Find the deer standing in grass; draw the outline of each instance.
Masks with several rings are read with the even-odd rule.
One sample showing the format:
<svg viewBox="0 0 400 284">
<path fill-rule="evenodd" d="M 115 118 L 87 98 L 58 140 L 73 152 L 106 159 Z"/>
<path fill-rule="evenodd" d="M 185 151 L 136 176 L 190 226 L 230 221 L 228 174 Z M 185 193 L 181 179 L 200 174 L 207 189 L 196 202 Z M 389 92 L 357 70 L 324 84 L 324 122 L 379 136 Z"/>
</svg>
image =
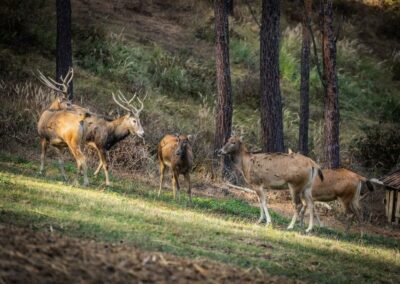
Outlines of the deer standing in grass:
<svg viewBox="0 0 400 284">
<path fill-rule="evenodd" d="M 347 223 L 346 231 L 348 231 L 355 216 L 359 222 L 362 222 L 361 208 L 359 202 L 361 199 L 361 193 L 363 185 L 365 184 L 369 191 L 373 191 L 374 188 L 371 182 L 366 178 L 346 169 L 325 169 L 322 170 L 324 177 L 323 181 L 316 180 L 312 187 L 312 196 L 314 201 L 328 202 L 331 201 L 338 200 L 342 203 L 346 215 Z M 300 222 L 303 222 L 305 212 L 307 208 L 307 204 L 303 204 L 300 214 Z M 314 214 L 319 224 L 322 224 L 316 211 Z"/>
<path fill-rule="evenodd" d="M 66 100 L 68 88 L 63 87 L 61 91 L 63 95 L 60 99 L 53 102 L 51 109 L 55 111 L 58 110 L 69 110 L 78 114 L 86 113 L 90 113 L 90 117 L 86 119 L 87 125 L 86 134 L 84 138 L 85 143 L 96 150 L 99 157 L 99 164 L 94 174 L 96 176 L 99 172 L 101 168 L 103 168 L 107 186 L 111 185 L 109 178 L 108 167 L 106 156 L 106 152 L 113 146 L 124 139 L 130 134 L 135 134 L 142 138 L 144 133 L 139 116 L 144 107 L 143 101 L 138 98 L 136 93 L 129 101 L 119 90 L 116 96 L 113 92 L 112 95 L 113 99 L 117 105 L 127 111 L 127 114 L 113 120 L 106 119 L 103 116 L 91 113 L 86 109 L 80 106 L 71 103 L 70 101 Z M 59 84 L 50 78 L 47 78 L 39 72 L 41 81 L 48 87 L 56 91 L 60 91 L 58 88 Z M 140 107 L 136 108 L 133 103 L 137 100 L 139 103 Z M 68 74 L 73 74 L 73 69 L 71 68 Z"/>
<path fill-rule="evenodd" d="M 179 176 L 181 173 L 184 177 L 188 184 L 188 191 L 189 201 L 192 202 L 191 195 L 191 187 L 190 172 L 192 168 L 193 164 L 193 154 L 191 145 L 193 141 L 192 135 L 167 135 L 159 142 L 158 149 L 158 155 L 160 171 L 160 185 L 158 193 L 158 197 L 160 195 L 162 188 L 166 166 L 170 168 L 172 173 L 173 198 L 176 199 L 176 189 L 178 192 L 178 200 L 180 196 L 179 193 L 180 188 L 179 181 Z"/>
<path fill-rule="evenodd" d="M 264 153 L 252 154 L 247 149 L 240 138 L 236 136 L 232 136 L 223 147 L 219 150 L 219 154 L 224 155 L 230 155 L 236 168 L 242 173 L 246 183 L 257 193 L 260 201 L 260 215 L 259 223 L 266 221 L 267 225 L 271 223 L 271 218 L 267 208 L 265 192 L 267 188 L 275 188 L 283 185 L 288 184 L 291 194 L 293 203 L 295 207 L 295 213 L 287 229 L 293 229 L 303 204 L 297 204 L 296 199 L 304 200 L 312 213 L 313 211 L 313 201 L 311 193 L 311 188 L 317 175 L 323 181 L 323 176 L 319 166 L 311 159 L 300 154 L 294 154 L 276 153 L 268 154 Z M 313 218 L 310 217 L 309 225 L 306 232 L 310 232 L 313 228 Z"/>
<path fill-rule="evenodd" d="M 70 104 L 67 99 L 68 87 L 73 78 L 73 71 L 71 68 L 65 77 L 61 78 L 62 83 L 55 82 L 54 80 L 45 78 L 40 72 L 40 80 L 47 85 L 50 84 L 52 89 L 56 91 L 59 95 L 53 102 L 50 107 L 43 112 L 40 117 L 37 128 L 40 139 L 41 149 L 41 161 L 40 172 L 43 173 L 46 153 L 48 145 L 52 145 L 57 152 L 61 172 L 65 180 L 67 180 L 61 153 L 61 149 L 68 147 L 77 162 L 78 175 L 83 171 L 84 181 L 83 183 L 86 187 L 89 183 L 87 176 L 87 169 L 85 156 L 83 155 L 81 147 L 85 137 L 86 126 L 85 121 L 89 114 L 86 112 L 78 112 L 67 110 Z"/>
<path fill-rule="evenodd" d="M 102 167 L 104 171 L 106 180 L 106 185 L 110 186 L 111 184 L 109 179 L 108 166 L 106 158 L 106 152 L 113 146 L 124 139 L 131 134 L 135 134 L 142 138 L 144 137 L 144 131 L 141 124 L 139 116 L 144 107 L 143 101 L 138 98 L 136 94 L 128 101 L 123 94 L 119 90 L 117 96 L 112 92 L 113 101 L 118 105 L 128 112 L 124 115 L 113 120 L 108 120 L 100 116 L 96 115 L 93 116 L 88 119 L 88 128 L 86 138 L 86 143 L 97 151 L 100 161 L 99 165 L 94 173 L 96 176 Z M 140 107 L 136 108 L 133 103 L 136 99 L 139 103 Z"/>
</svg>

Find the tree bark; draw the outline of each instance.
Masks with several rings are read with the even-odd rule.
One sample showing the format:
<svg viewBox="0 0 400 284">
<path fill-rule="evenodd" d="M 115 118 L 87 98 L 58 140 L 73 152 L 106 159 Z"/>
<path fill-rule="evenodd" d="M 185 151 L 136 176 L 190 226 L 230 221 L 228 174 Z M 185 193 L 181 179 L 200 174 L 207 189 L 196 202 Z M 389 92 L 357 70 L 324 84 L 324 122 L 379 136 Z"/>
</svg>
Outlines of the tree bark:
<svg viewBox="0 0 400 284">
<path fill-rule="evenodd" d="M 72 67 L 72 58 L 71 35 L 71 7 L 70 0 L 56 0 L 57 24 L 57 31 L 56 54 L 56 79 L 59 83 L 61 77 L 65 77 L 70 67 Z M 73 84 L 71 80 L 68 92 L 68 97 L 71 101 L 73 97 Z"/>
<path fill-rule="evenodd" d="M 234 16 L 234 0 L 227 0 L 228 13 L 229 15 Z"/>
<path fill-rule="evenodd" d="M 214 140 L 214 144 L 213 171 L 219 167 L 219 160 L 215 152 L 220 149 L 231 135 L 232 121 L 232 94 L 230 70 L 229 55 L 229 34 L 227 9 L 226 0 L 214 0 L 215 26 L 215 56 L 216 62 L 217 96 L 217 103 L 215 115 L 215 124 L 216 126 Z M 230 161 L 228 157 L 224 157 L 223 170 L 224 175 L 230 170 Z"/>
<path fill-rule="evenodd" d="M 323 61 L 323 74 L 326 84 L 324 91 L 324 127 L 325 141 L 324 150 L 325 166 L 328 168 L 337 168 L 340 166 L 339 137 L 339 123 L 340 119 L 339 114 L 339 102 L 338 98 L 339 94 L 337 73 L 336 66 L 336 40 L 333 28 L 333 0 L 324 1 L 322 12 L 322 22 L 323 26 L 322 35 Z"/>
<path fill-rule="evenodd" d="M 262 0 L 262 20 L 260 34 L 260 87 L 261 93 L 260 97 L 261 117 L 262 143 L 262 149 L 266 152 L 284 152 L 283 132 L 282 107 L 280 88 L 279 60 L 280 20 L 280 13 L 279 0 Z"/>
<path fill-rule="evenodd" d="M 302 27 L 302 38 L 301 61 L 301 74 L 300 97 L 300 114 L 299 137 L 299 152 L 305 155 L 308 155 L 309 149 L 308 145 L 309 117 L 309 89 L 310 67 L 310 41 L 311 36 L 309 30 L 309 25 L 311 20 L 312 10 L 312 0 L 304 0 L 304 9 Z"/>
</svg>

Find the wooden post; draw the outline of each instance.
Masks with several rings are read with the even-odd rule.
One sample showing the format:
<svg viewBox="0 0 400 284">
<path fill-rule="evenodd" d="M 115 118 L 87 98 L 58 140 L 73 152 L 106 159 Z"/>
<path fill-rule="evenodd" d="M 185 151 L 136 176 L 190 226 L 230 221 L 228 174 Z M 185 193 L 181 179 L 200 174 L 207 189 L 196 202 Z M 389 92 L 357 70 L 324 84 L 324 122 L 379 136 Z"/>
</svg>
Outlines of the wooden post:
<svg viewBox="0 0 400 284">
<path fill-rule="evenodd" d="M 392 221 L 393 207 L 393 191 L 391 190 L 386 190 L 386 214 L 388 222 L 389 223 L 393 222 Z"/>
<path fill-rule="evenodd" d="M 395 223 L 398 224 L 400 223 L 400 191 L 397 191 L 396 205 L 395 216 Z"/>
</svg>

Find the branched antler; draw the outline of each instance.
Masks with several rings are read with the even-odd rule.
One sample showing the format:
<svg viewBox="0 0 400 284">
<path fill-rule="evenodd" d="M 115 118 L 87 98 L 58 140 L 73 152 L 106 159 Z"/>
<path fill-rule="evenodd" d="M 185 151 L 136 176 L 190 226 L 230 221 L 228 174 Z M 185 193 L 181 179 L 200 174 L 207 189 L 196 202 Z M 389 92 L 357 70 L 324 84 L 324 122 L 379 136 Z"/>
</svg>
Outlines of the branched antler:
<svg viewBox="0 0 400 284">
<path fill-rule="evenodd" d="M 139 116 L 140 112 L 143 110 L 144 106 L 143 102 L 137 95 L 137 93 L 134 94 L 130 100 L 127 100 L 123 93 L 119 90 L 117 94 L 112 93 L 113 101 L 114 99 L 115 103 L 125 110 L 130 112 L 137 116 Z M 135 107 L 133 103 L 135 99 L 139 102 L 140 106 L 139 108 Z M 147 93 L 145 97 L 146 98 L 147 97 Z"/>
<path fill-rule="evenodd" d="M 74 73 L 72 68 L 71 67 L 63 80 L 63 77 L 60 78 L 62 83 L 59 83 L 49 77 L 47 77 L 39 70 L 37 70 L 39 75 L 38 78 L 43 84 L 53 90 L 66 96 L 68 92 L 69 85 L 71 82 L 73 78 Z"/>
</svg>

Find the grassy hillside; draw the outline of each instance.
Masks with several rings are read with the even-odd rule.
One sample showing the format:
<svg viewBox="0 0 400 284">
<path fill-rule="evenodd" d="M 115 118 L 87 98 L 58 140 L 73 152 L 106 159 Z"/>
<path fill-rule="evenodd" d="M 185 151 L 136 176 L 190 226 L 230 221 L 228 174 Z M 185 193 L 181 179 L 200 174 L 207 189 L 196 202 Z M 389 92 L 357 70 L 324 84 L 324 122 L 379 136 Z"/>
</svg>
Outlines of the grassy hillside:
<svg viewBox="0 0 400 284">
<path fill-rule="evenodd" d="M 122 1 L 106 3 L 72 0 L 73 22 L 74 64 L 77 70 L 74 84 L 77 101 L 99 112 L 114 114 L 116 109 L 110 98 L 111 91 L 122 90 L 126 93 L 136 92 L 149 94 L 143 119 L 148 133 L 149 154 L 154 153 L 156 142 L 167 132 L 189 132 L 197 135 L 196 155 L 204 159 L 197 161 L 204 166 L 208 165 L 214 122 L 212 116 L 215 97 L 215 80 L 213 54 L 213 16 L 211 4 L 206 1 Z M 395 38 L 381 36 L 361 15 L 368 13 L 370 22 L 375 23 L 385 14 L 391 20 L 396 14 L 396 5 L 389 1 L 385 9 L 366 2 L 349 4 L 345 1 L 337 1 L 337 14 L 346 16 L 342 23 L 341 36 L 338 42 L 338 64 L 340 91 L 342 160 L 345 166 L 358 168 L 358 161 L 365 160 L 363 149 L 365 133 L 375 128 L 379 129 L 378 136 L 387 137 L 384 131 L 393 131 L 400 116 L 400 102 L 399 81 L 395 80 L 398 61 L 398 43 Z M 54 69 L 54 31 L 55 23 L 53 6 L 47 1 L 18 5 L 19 1 L 10 1 L 16 8 L 10 11 L 4 10 L 4 20 L 10 28 L 18 29 L 17 33 L 2 31 L 0 49 L 1 76 L 6 87 L 2 95 L 14 101 L 16 92 L 24 100 L 41 100 L 34 94 L 29 94 L 13 87 L 16 81 L 23 85 L 25 81 L 38 83 L 31 73 L 38 68 L 51 76 Z M 236 15 L 230 19 L 230 50 L 232 67 L 234 104 L 234 127 L 255 148 L 259 146 L 258 77 L 259 55 L 258 28 L 244 3 L 238 1 L 236 8 Z M 301 28 L 298 24 L 298 10 L 289 0 L 282 3 L 281 84 L 284 106 L 285 146 L 297 149 L 299 94 L 299 58 L 301 35 Z M 313 157 L 319 160 L 322 148 L 322 118 L 323 102 L 321 85 L 314 66 L 311 75 L 311 116 L 310 141 Z M 10 115 L 15 115 L 15 107 L 21 107 L 21 102 L 16 106 L 10 103 L 2 113 L 7 124 Z M 13 136 L 25 141 L 19 127 L 13 126 Z M 27 101 L 25 106 L 28 112 L 40 113 L 40 109 L 33 108 L 31 102 Z M 393 168 L 396 158 L 390 157 L 383 169 Z M 34 134 L 34 125 L 30 116 L 25 123 L 33 126 L 27 130 Z M 377 148 L 384 148 L 393 141 L 384 140 Z M 256 1 L 250 4 L 259 13 L 259 6 Z M 352 9 L 351 17 L 345 13 L 346 9 Z M 29 10 L 31 16 L 25 17 Z M 37 141 L 33 138 L 29 144 Z"/>
<path fill-rule="evenodd" d="M 298 231 L 290 232 L 285 229 L 288 221 L 278 216 L 273 216 L 276 222 L 272 228 L 253 224 L 258 216 L 258 210 L 241 201 L 234 199 L 219 200 L 202 197 L 193 198 L 193 206 L 188 206 L 185 196 L 181 202 L 173 202 L 170 191 L 157 198 L 155 188 L 136 181 L 119 179 L 112 190 L 104 190 L 97 187 L 100 180 L 95 180 L 93 185 L 89 188 L 72 187 L 53 180 L 58 173 L 54 167 L 48 169 L 47 178 L 37 176 L 38 163 L 14 156 L 4 156 L 0 156 L 0 222 L 31 228 L 35 230 L 50 230 L 79 238 L 125 244 L 149 251 L 165 252 L 184 257 L 206 259 L 246 268 L 260 269 L 274 275 L 281 275 L 313 282 L 324 283 L 367 282 L 399 283 L 400 279 L 398 272 L 400 265 L 398 240 L 368 235 L 346 235 L 329 229 L 319 229 L 311 236 L 304 235 Z"/>
</svg>

